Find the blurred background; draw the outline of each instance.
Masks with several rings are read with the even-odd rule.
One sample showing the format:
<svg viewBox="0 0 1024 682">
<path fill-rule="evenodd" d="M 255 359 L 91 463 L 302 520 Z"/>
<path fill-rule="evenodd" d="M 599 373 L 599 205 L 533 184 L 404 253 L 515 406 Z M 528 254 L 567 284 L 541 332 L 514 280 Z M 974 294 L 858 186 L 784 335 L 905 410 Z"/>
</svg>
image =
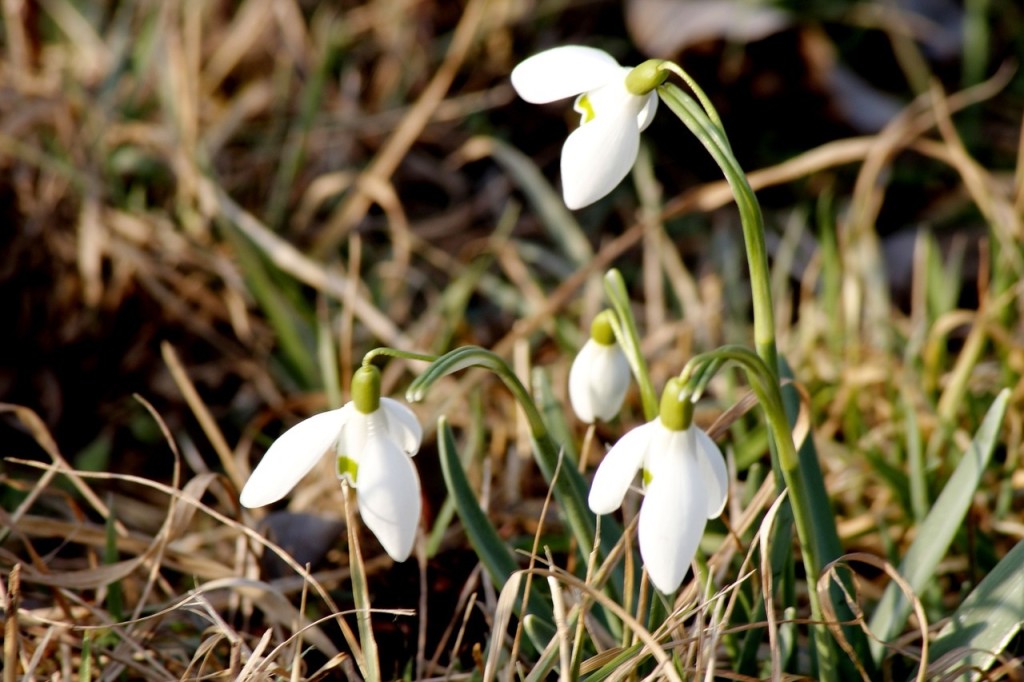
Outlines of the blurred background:
<svg viewBox="0 0 1024 682">
<path fill-rule="evenodd" d="M 514 210 L 529 200 L 488 145 L 508 145 L 524 153 L 556 188 L 560 144 L 576 122 L 568 103 L 538 107 L 516 100 L 507 75 L 518 61 L 547 47 L 574 42 L 606 49 L 626 65 L 652 56 L 677 60 L 704 86 L 721 113 L 736 152 L 747 171 L 772 166 L 831 140 L 876 133 L 935 80 L 949 93 L 988 79 L 1001 67 L 1013 69 L 1021 55 L 1024 15 L 1018 3 L 999 0 L 777 3 L 719 0 L 634 0 L 627 2 L 487 2 L 456 31 L 466 9 L 463 3 L 389 0 L 362 3 L 259 0 L 240 2 L 41 2 L 5 2 L 0 131 L 2 222 L 0 398 L 37 410 L 67 454 L 90 453 L 140 472 L 159 465 L 149 451 L 161 437 L 131 394 L 144 394 L 176 431 L 195 428 L 159 354 L 162 341 L 174 345 L 222 428 L 239 433 L 294 407 L 294 400 L 326 388 L 316 346 L 319 325 L 335 329 L 345 300 L 325 278 L 345 279 L 355 261 L 364 284 L 356 296 L 381 313 L 378 328 L 349 319 L 353 359 L 372 346 L 407 339 L 416 350 L 444 350 L 460 343 L 490 344 L 507 333 L 528 303 L 474 291 L 442 312 L 441 295 L 474 261 L 510 248 L 540 297 L 571 270 L 532 210 Z M 874 226 L 880 235 L 895 235 L 924 225 L 942 234 L 982 229 L 950 168 L 909 154 L 884 180 L 889 189 Z M 1016 165 L 1024 83 L 1015 71 L 1000 91 L 958 118 L 965 145 L 976 158 L 1009 177 Z M 666 199 L 719 176 L 707 155 L 665 110 L 645 137 Z M 761 192 L 770 227 L 780 234 L 795 207 L 811 213 L 823 191 L 844 201 L 859 168 L 847 162 Z M 699 271 L 739 250 L 735 225 L 725 225 L 716 243 L 713 224 L 735 221 L 729 211 L 681 218 L 668 226 L 687 262 Z M 577 215 L 588 241 L 598 249 L 636 219 L 635 191 L 626 182 L 611 198 Z M 227 199 L 309 260 L 282 268 L 281 256 L 234 225 Z M 492 262 L 486 274 L 507 292 L 513 275 Z M 907 286 L 908 253 L 896 254 L 892 277 Z M 627 272 L 641 263 L 635 247 L 616 263 Z M 503 218 L 510 223 L 499 240 L 494 233 Z"/>
<path fill-rule="evenodd" d="M 628 66 L 652 57 L 675 60 L 691 73 L 718 107 L 740 163 L 755 176 L 773 251 L 783 349 L 812 394 L 815 424 L 838 445 L 822 452 L 842 467 L 843 447 L 883 440 L 893 371 L 919 377 L 921 411 L 931 414 L 965 330 L 952 326 L 933 348 L 921 340 L 922 329 L 955 308 L 974 309 L 985 295 L 992 216 L 984 196 L 1009 196 L 1010 223 L 1021 221 L 1024 9 L 1016 0 L 932 0 L 769 2 L 759 0 L 485 1 L 139 0 L 4 0 L 0 77 L 0 401 L 34 410 L 73 468 L 171 481 L 176 461 L 146 400 L 167 426 L 190 473 L 221 472 L 236 486 L 282 428 L 346 399 L 348 379 L 366 351 L 381 344 L 434 354 L 468 343 L 494 348 L 524 372 L 544 366 L 560 400 L 572 355 L 602 302 L 595 278 L 613 264 L 627 277 L 656 379 L 677 373 L 691 353 L 726 342 L 750 343 L 748 296 L 738 219 L 709 156 L 665 108 L 647 132 L 638 171 L 607 198 L 573 215 L 558 203 L 560 144 L 579 121 L 568 102 L 535 107 L 516 98 L 508 79 L 514 64 L 541 50 L 566 43 L 600 47 Z M 495 473 L 495 520 L 514 538 L 529 530 L 547 488 L 521 456 L 524 432 L 507 394 L 487 381 L 415 407 L 426 425 L 445 412 L 459 429 L 486 424 L 478 445 Z M 131 527 L 152 530 L 162 522 L 166 498 L 124 482 L 95 482 Z M 972 374 L 979 415 L 998 384 L 1016 385 L 1021 369 L 1017 301 L 1006 311 L 1007 361 Z M 299 485 L 289 509 L 337 516 L 338 484 L 328 475 Z M 50 459 L 23 420 L 4 420 L 3 457 Z M 22 501 L 38 473 L 1 461 L 0 499 L 9 511 Z M 425 481 L 428 526 L 444 498 L 429 441 L 417 462 Z M 933 236 L 935 292 L 920 292 L 922 230 Z M 396 361 L 385 371 L 385 390 L 400 396 L 418 366 Z M 846 233 L 866 238 L 878 258 L 845 264 Z M 833 306 L 847 277 L 858 278 L 862 298 L 842 316 Z M 449 554 L 453 584 L 437 586 L 438 595 L 456 593 L 474 563 Z M 620 424 L 598 431 L 610 440 L 642 414 L 634 394 Z M 924 122 L 922 114 L 948 110 L 956 134 Z M 79 565 L 84 555 L 47 544 L 59 564 Z M 869 504 L 866 490 L 849 493 L 850 517 Z M 979 185 L 964 176 L 963 154 L 984 171 Z M 337 538 L 333 526 L 310 552 L 324 554 Z M 401 578 L 415 596 L 415 570 Z M 222 508 L 230 509 L 230 493 L 217 493 Z"/>
</svg>

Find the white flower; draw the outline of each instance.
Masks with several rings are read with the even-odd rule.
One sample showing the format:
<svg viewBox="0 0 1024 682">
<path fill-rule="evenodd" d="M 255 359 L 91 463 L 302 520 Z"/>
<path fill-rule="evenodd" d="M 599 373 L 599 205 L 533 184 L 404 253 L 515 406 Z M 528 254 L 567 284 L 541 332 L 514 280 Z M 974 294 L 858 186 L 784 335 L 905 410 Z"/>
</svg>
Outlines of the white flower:
<svg viewBox="0 0 1024 682">
<path fill-rule="evenodd" d="M 578 353 L 571 367 L 569 377 L 569 398 L 574 411 L 580 420 L 589 424 L 599 419 L 609 422 L 620 410 L 629 386 L 630 370 L 626 356 L 617 342 L 609 319 L 612 313 L 605 310 L 595 318 L 591 327 L 591 336 Z"/>
<path fill-rule="evenodd" d="M 387 553 L 396 561 L 404 561 L 411 553 L 419 523 L 421 504 L 419 477 L 410 458 L 418 451 L 422 438 L 422 430 L 411 410 L 399 401 L 378 396 L 375 408 L 368 412 L 358 410 L 359 398 L 341 408 L 316 415 L 298 423 L 280 436 L 270 447 L 243 488 L 240 497 L 241 505 L 251 508 L 270 504 L 284 497 L 327 451 L 336 453 L 338 477 L 351 483 L 358 490 L 358 507 L 363 521 L 376 536 Z"/>
<path fill-rule="evenodd" d="M 658 99 L 654 91 L 641 95 L 632 94 L 626 87 L 626 77 L 632 68 L 620 66 L 612 56 L 598 49 L 581 46 L 562 46 L 545 51 L 526 59 L 514 68 L 511 75 L 512 84 L 521 97 L 530 103 L 545 103 L 576 96 L 574 107 L 581 115 L 581 126 L 568 137 L 562 149 L 561 168 L 564 200 L 569 208 L 576 209 L 589 205 L 612 191 L 627 174 L 635 162 L 639 147 L 639 133 L 649 125 L 656 111 Z"/>
<path fill-rule="evenodd" d="M 666 427 L 660 417 L 626 433 L 606 455 L 595 474 L 588 500 L 591 510 L 599 514 L 610 513 L 619 507 L 638 470 L 642 470 L 646 494 L 640 510 L 639 531 L 640 552 L 652 582 L 661 592 L 671 593 L 679 587 L 693 559 L 708 520 L 718 517 L 724 508 L 728 490 L 728 476 L 722 452 L 705 432 L 693 425 L 679 431 Z"/>
</svg>

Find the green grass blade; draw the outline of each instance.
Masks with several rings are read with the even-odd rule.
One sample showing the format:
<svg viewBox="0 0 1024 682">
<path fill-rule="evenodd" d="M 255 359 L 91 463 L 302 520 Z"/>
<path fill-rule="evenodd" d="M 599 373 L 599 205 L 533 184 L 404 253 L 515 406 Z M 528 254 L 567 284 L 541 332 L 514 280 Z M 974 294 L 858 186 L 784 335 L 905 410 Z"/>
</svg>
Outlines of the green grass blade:
<svg viewBox="0 0 1024 682">
<path fill-rule="evenodd" d="M 968 449 L 927 516 L 917 529 L 915 540 L 907 551 L 898 570 L 914 592 L 920 592 L 928 585 L 940 560 L 944 557 L 962 523 L 994 448 L 1008 404 L 1009 391 L 1005 388 L 994 401 Z M 883 643 L 890 640 L 900 632 L 912 607 L 896 583 L 889 583 L 870 621 L 870 628 Z M 872 652 L 876 662 L 880 661 L 885 651 L 883 644 L 872 640 Z"/>
<path fill-rule="evenodd" d="M 115 506 L 114 499 L 109 499 L 108 506 L 110 511 L 105 520 L 105 538 L 104 561 L 109 565 L 117 563 L 119 559 L 119 553 L 117 540 Z M 124 600 L 122 584 L 120 579 L 108 584 L 106 606 L 113 620 L 117 622 L 124 620 Z"/>
<path fill-rule="evenodd" d="M 956 662 L 976 671 L 984 671 L 995 661 L 996 657 L 1017 635 L 1024 624 L 1024 541 L 1021 541 L 1006 555 L 963 601 L 950 620 L 942 629 L 929 651 L 932 663 L 950 653 L 962 651 L 963 655 Z M 980 673 L 975 671 L 971 677 L 978 680 Z"/>
<path fill-rule="evenodd" d="M 348 485 L 343 485 L 349 550 L 349 561 L 351 586 L 358 627 L 361 652 L 352 652 L 365 680 L 381 680 L 378 651 L 372 627 L 371 614 L 371 606 L 363 561 L 356 531 L 355 518 L 352 508 L 354 502 L 350 500 Z"/>
<path fill-rule="evenodd" d="M 305 314 L 286 296 L 280 283 L 274 280 L 272 268 L 248 239 L 240 233 L 234 225 L 224 222 L 222 232 L 237 258 L 251 293 L 261 307 L 274 330 L 285 363 L 293 373 L 296 381 L 307 387 L 317 385 L 319 374 L 315 363 L 314 332 Z"/>
<path fill-rule="evenodd" d="M 470 543 L 494 584 L 500 587 L 508 581 L 510 576 L 519 569 L 516 559 L 480 507 L 478 500 L 467 478 L 457 452 L 454 435 L 446 418 L 442 416 L 438 421 L 438 446 L 442 475 Z M 548 622 L 554 622 L 550 605 L 536 592 L 531 592 L 529 600 L 529 611 Z"/>
<path fill-rule="evenodd" d="M 550 185 L 532 159 L 510 145 L 492 137 L 478 137 L 469 141 L 465 149 L 472 156 L 490 155 L 514 178 L 546 227 L 549 235 L 563 253 L 578 267 L 587 264 L 593 256 L 593 249 L 588 238 L 580 227 L 573 214 L 566 206 L 562 198 Z"/>
<path fill-rule="evenodd" d="M 478 500 L 466 476 L 458 456 L 454 435 L 446 418 L 442 416 L 438 421 L 438 444 L 441 469 L 444 480 L 469 540 L 475 551 L 495 585 L 501 586 L 518 567 L 516 560 L 480 507 Z"/>
</svg>

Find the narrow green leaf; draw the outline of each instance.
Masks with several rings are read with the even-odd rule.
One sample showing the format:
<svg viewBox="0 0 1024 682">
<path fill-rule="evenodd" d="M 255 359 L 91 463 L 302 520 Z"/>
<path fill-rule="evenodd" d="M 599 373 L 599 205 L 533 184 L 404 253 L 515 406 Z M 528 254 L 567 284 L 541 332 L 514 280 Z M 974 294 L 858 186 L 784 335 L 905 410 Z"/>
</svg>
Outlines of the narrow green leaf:
<svg viewBox="0 0 1024 682">
<path fill-rule="evenodd" d="M 446 418 L 442 416 L 438 421 L 438 442 L 440 463 L 443 477 L 469 541 L 492 581 L 500 589 L 519 568 L 516 559 L 482 510 L 458 456 L 454 435 Z M 546 621 L 553 622 L 551 606 L 535 591 L 529 595 L 529 610 Z"/>
<path fill-rule="evenodd" d="M 1016 636 L 1024 624 L 1024 541 L 1020 541 L 992 570 L 963 601 L 950 620 L 943 628 L 929 650 L 930 660 L 934 662 L 949 653 L 962 651 L 962 657 L 958 657 L 957 662 L 974 671 L 970 678 L 979 679 L 981 671 L 988 669 L 997 657 Z"/>
<path fill-rule="evenodd" d="M 579 456 L 573 440 L 573 434 L 567 421 L 565 407 L 555 396 L 548 371 L 540 367 L 535 367 L 531 374 L 533 387 L 539 409 L 555 441 L 561 443 L 570 464 L 575 466 Z"/>
<path fill-rule="evenodd" d="M 371 606 L 363 561 L 356 531 L 356 524 L 347 484 L 343 484 L 349 553 L 349 562 L 351 586 L 359 634 L 361 652 L 354 652 L 354 657 L 365 679 L 370 680 L 380 680 L 379 656 L 371 621 Z"/>
<path fill-rule="evenodd" d="M 1008 404 L 1009 390 L 1005 388 L 994 401 L 968 449 L 927 516 L 917 529 L 915 539 L 907 551 L 899 568 L 901 574 L 915 593 L 922 591 L 933 577 L 938 563 L 945 555 L 962 523 L 994 448 Z M 898 634 L 904 626 L 911 605 L 897 584 L 889 583 L 869 623 L 871 629 L 879 639 L 871 642 L 872 654 L 878 663 L 886 651 L 883 644 Z"/>
<path fill-rule="evenodd" d="M 562 199 L 546 180 L 532 159 L 517 149 L 495 138 L 480 136 L 468 141 L 465 151 L 472 156 L 490 155 L 516 180 L 540 218 L 542 224 L 563 253 L 577 266 L 584 266 L 593 256 L 593 248 L 575 218 Z"/>
<path fill-rule="evenodd" d="M 604 281 L 606 294 L 620 325 L 617 331 L 619 343 L 629 362 L 631 369 L 640 389 L 645 418 L 652 421 L 658 413 L 658 397 L 653 388 L 644 356 L 641 351 L 640 339 L 624 280 L 618 270 L 613 268 L 606 273 Z"/>
<path fill-rule="evenodd" d="M 454 435 L 446 418 L 442 416 L 438 421 L 438 443 L 441 468 L 443 477 L 456 510 L 470 542 L 496 587 L 503 585 L 518 568 L 516 560 L 480 507 L 478 500 L 466 476 L 458 456 Z"/>
<path fill-rule="evenodd" d="M 105 541 L 104 562 L 109 565 L 116 564 L 119 560 L 116 526 L 115 502 L 112 497 L 108 502 L 109 513 L 105 521 Z M 108 610 L 113 620 L 117 622 L 124 620 L 122 581 L 116 580 L 108 585 L 106 602 Z"/>
<path fill-rule="evenodd" d="M 294 373 L 296 380 L 305 386 L 316 386 L 318 373 L 314 360 L 314 332 L 307 319 L 285 294 L 280 282 L 275 281 L 272 266 L 266 263 L 261 253 L 235 226 L 226 221 L 221 221 L 222 232 L 230 245 L 246 280 L 249 290 L 265 313 L 274 331 L 282 352 L 283 359 Z"/>
</svg>

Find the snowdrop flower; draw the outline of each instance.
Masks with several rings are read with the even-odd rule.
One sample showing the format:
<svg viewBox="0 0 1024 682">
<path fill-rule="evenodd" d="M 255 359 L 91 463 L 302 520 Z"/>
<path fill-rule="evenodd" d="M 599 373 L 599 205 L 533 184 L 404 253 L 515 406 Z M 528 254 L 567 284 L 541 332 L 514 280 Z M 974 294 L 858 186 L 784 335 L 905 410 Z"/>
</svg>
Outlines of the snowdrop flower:
<svg viewBox="0 0 1024 682">
<path fill-rule="evenodd" d="M 244 507 L 254 508 L 272 503 L 285 496 L 327 451 L 336 453 L 336 471 L 339 479 L 355 487 L 358 492 L 358 507 L 363 521 L 376 536 L 387 553 L 396 561 L 404 561 L 411 554 L 421 510 L 420 484 L 417 472 L 410 458 L 418 451 L 422 438 L 422 430 L 411 410 L 396 400 L 380 397 L 380 373 L 375 367 L 365 366 L 356 371 L 352 384 L 352 401 L 341 408 L 316 415 L 298 423 L 280 436 L 271 446 L 243 488 L 239 500 Z"/>
<path fill-rule="evenodd" d="M 588 500 L 591 510 L 599 514 L 610 513 L 619 507 L 637 471 L 641 469 L 645 492 L 639 519 L 639 538 L 640 552 L 652 582 L 662 593 L 671 593 L 679 587 L 694 557 L 708 520 L 720 516 L 725 504 L 728 490 L 727 472 L 722 452 L 706 433 L 691 423 L 692 402 L 679 400 L 680 383 L 674 379 L 669 381 L 662 398 L 659 418 L 627 432 L 606 455 L 595 474 Z"/>
<path fill-rule="evenodd" d="M 571 367 L 569 377 L 569 398 L 574 411 L 580 420 L 589 424 L 599 419 L 609 422 L 620 410 L 630 382 L 630 368 L 625 355 L 615 338 L 610 319 L 612 312 L 605 310 L 592 321 L 590 337 L 578 353 Z"/>
<path fill-rule="evenodd" d="M 568 137 L 562 149 L 561 166 L 564 199 L 569 209 L 578 209 L 593 203 L 613 190 L 629 172 L 636 159 L 639 147 L 639 135 L 653 119 L 658 101 L 654 88 L 664 79 L 661 74 L 655 73 L 646 78 L 626 80 L 634 69 L 619 65 L 613 57 L 598 49 L 581 46 L 562 46 L 539 53 L 518 64 L 512 71 L 511 81 L 519 96 L 531 103 L 546 103 L 575 96 L 574 109 L 581 114 L 581 126 Z"/>
</svg>

